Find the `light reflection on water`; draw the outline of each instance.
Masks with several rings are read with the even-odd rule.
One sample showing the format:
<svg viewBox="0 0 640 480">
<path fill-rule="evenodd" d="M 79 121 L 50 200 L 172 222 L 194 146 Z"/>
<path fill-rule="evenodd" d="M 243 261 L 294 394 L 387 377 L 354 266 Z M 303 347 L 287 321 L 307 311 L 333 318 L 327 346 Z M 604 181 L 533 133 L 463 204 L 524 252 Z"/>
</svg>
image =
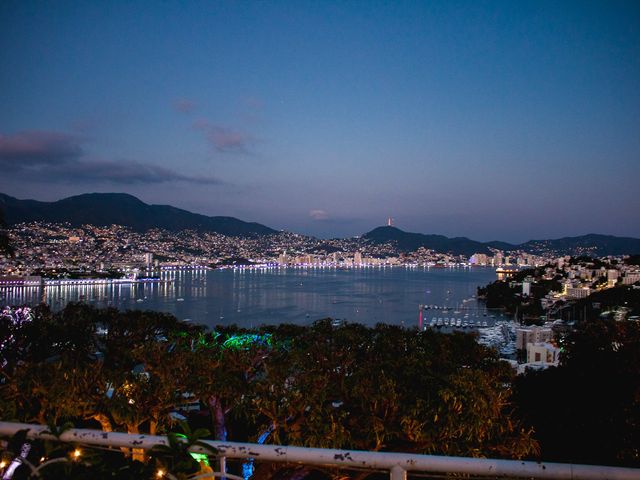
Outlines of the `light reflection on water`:
<svg viewBox="0 0 640 480">
<path fill-rule="evenodd" d="M 58 310 L 71 301 L 83 301 L 99 307 L 112 306 L 123 309 L 145 309 L 169 312 L 181 319 L 188 319 L 211 326 L 218 324 L 235 324 L 248 327 L 263 324 L 289 323 L 306 324 L 321 318 L 330 317 L 371 325 L 380 322 L 410 326 L 417 325 L 419 304 L 455 307 L 464 306 L 473 309 L 479 306 L 475 300 L 462 303 L 476 294 L 476 286 L 483 286 L 496 279 L 495 271 L 489 268 L 393 268 L 363 268 L 343 269 L 327 268 L 297 269 L 175 270 L 162 272 L 163 283 L 116 284 L 33 287 L 15 287 L 0 290 L 0 304 L 10 305 L 46 303 Z M 425 325 L 434 316 L 446 316 L 441 312 L 426 310 L 424 314 Z M 476 310 L 468 310 L 473 315 Z"/>
</svg>

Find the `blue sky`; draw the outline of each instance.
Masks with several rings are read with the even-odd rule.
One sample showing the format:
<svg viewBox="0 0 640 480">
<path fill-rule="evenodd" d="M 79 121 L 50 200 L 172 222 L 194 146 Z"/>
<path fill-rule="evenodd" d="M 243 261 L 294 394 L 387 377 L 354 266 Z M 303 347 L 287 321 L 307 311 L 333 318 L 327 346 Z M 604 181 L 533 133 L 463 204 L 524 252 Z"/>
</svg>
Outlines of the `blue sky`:
<svg viewBox="0 0 640 480">
<path fill-rule="evenodd" d="M 149 203 L 170 204 L 204 214 L 233 216 L 285 229 L 327 237 L 361 234 L 393 217 L 397 226 L 406 230 L 492 240 L 521 241 L 594 232 L 640 237 L 640 3 L 634 1 L 438 2 L 154 2 L 51 2 L 3 1 L 0 7 L 0 191 L 17 197 L 50 200 L 92 191 L 129 192 Z"/>
</svg>

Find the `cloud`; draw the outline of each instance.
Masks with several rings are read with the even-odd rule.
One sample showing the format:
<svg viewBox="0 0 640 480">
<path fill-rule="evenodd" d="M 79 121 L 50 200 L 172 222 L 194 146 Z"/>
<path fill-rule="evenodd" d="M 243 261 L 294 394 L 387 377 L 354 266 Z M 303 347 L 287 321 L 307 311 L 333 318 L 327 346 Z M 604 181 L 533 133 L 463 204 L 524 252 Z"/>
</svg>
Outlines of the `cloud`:
<svg viewBox="0 0 640 480">
<path fill-rule="evenodd" d="M 25 131 L 10 135 L 0 134 L 0 166 L 4 167 L 16 162 L 24 165 L 32 165 L 55 164 L 81 158 L 83 154 L 78 138 L 72 135 L 58 132 L 36 131 Z"/>
<path fill-rule="evenodd" d="M 188 114 L 193 112 L 196 108 L 196 103 L 191 100 L 184 98 L 173 101 L 173 108 L 178 112 Z"/>
<path fill-rule="evenodd" d="M 328 220 L 329 219 L 329 215 L 328 214 L 325 210 L 318 209 L 314 209 L 309 211 L 309 217 L 310 217 L 315 220 L 320 221 Z"/>
<path fill-rule="evenodd" d="M 50 169 L 46 172 L 48 178 L 54 177 L 67 182 L 104 182 L 122 184 L 153 184 L 173 182 L 185 182 L 209 185 L 218 185 L 224 182 L 213 177 L 191 176 L 178 173 L 170 169 L 153 165 L 135 162 L 104 160 L 93 161 L 79 162 L 70 169 L 65 166 Z"/>
<path fill-rule="evenodd" d="M 18 133 L 14 135 L 0 135 L 0 169 L 5 177 L 13 176 L 28 180 L 67 183 L 84 183 L 153 184 L 172 182 L 186 182 L 199 184 L 218 185 L 224 182 L 214 177 L 191 176 L 179 173 L 167 168 L 133 161 L 86 158 L 78 138 L 67 134 L 55 132 L 32 131 Z"/>
<path fill-rule="evenodd" d="M 255 143 L 253 137 L 248 134 L 233 130 L 229 128 L 218 125 L 211 124 L 206 119 L 201 119 L 194 122 L 193 127 L 197 130 L 202 132 L 210 145 L 220 152 L 227 153 L 246 153 L 249 146 Z"/>
</svg>

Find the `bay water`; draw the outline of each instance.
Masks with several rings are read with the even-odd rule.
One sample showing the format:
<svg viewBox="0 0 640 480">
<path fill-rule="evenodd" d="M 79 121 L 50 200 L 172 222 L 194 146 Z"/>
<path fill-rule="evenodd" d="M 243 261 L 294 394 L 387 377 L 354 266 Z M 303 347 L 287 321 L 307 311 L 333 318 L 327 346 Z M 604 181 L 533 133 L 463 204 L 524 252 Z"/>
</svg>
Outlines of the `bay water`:
<svg viewBox="0 0 640 480">
<path fill-rule="evenodd" d="M 174 314 L 177 318 L 211 326 L 235 324 L 244 327 L 284 323 L 309 324 L 316 320 L 329 317 L 372 326 L 378 323 L 398 324 L 409 327 L 418 325 L 419 305 L 428 306 L 423 311 L 423 324 L 428 325 L 432 318 L 468 315 L 470 319 L 477 318 L 494 324 L 494 319 L 475 298 L 476 289 L 496 279 L 495 269 L 487 268 L 438 268 L 395 266 L 397 267 L 325 268 L 243 268 L 210 270 L 200 269 L 166 270 L 161 273 L 161 282 L 124 284 L 66 285 L 39 287 L 16 287 L 0 289 L 0 303 L 6 305 L 47 303 L 54 309 L 61 309 L 69 302 L 81 301 L 100 307 L 112 306 L 121 309 L 157 310 Z"/>
</svg>

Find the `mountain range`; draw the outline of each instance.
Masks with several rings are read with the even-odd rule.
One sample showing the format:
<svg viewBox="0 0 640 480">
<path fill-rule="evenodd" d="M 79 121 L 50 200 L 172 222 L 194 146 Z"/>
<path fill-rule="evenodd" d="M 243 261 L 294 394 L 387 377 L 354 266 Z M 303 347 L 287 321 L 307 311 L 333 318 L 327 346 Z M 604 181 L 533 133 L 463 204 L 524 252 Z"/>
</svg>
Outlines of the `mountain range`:
<svg viewBox="0 0 640 480">
<path fill-rule="evenodd" d="M 482 243 L 484 242 L 475 241 L 465 237 L 457 237 L 451 238 L 441 235 L 416 233 L 406 232 L 395 227 L 389 226 L 380 226 L 363 235 L 363 238 L 374 243 L 380 244 L 390 242 L 394 242 L 398 249 L 403 252 L 407 252 L 414 251 L 421 247 L 441 252 L 449 252 L 455 255 L 471 255 L 475 253 L 482 253 L 491 254 L 489 247 L 498 248 L 504 250 L 509 250 L 514 249 L 514 245 L 500 242 Z"/>
<path fill-rule="evenodd" d="M 160 228 L 172 231 L 191 229 L 193 230 L 214 232 L 230 236 L 263 235 L 276 233 L 276 231 L 258 223 L 245 222 L 233 217 L 221 216 L 212 217 L 193 213 L 185 210 L 166 205 L 150 205 L 129 194 L 117 193 L 91 193 L 70 197 L 54 202 L 44 202 L 32 200 L 22 200 L 0 193 L 0 209 L 4 211 L 5 220 L 8 225 L 24 222 L 40 221 L 51 222 L 67 222 L 74 226 L 87 224 L 98 225 L 110 225 L 114 224 L 126 226 L 136 231 L 145 231 L 152 228 Z"/>
<path fill-rule="evenodd" d="M 74 226 L 87 224 L 100 225 L 122 225 L 137 231 L 145 231 L 152 228 L 160 228 L 172 231 L 190 229 L 200 231 L 214 232 L 230 236 L 267 235 L 278 232 L 260 223 L 246 222 L 233 217 L 201 215 L 167 205 L 150 205 L 129 194 L 119 193 L 91 193 L 70 197 L 54 202 L 46 202 L 31 200 L 22 200 L 0 193 L 0 210 L 4 212 L 5 220 L 8 225 L 31 221 L 66 222 Z M 378 244 L 393 242 L 401 252 L 410 252 L 422 247 L 441 252 L 470 256 L 475 253 L 491 254 L 491 249 L 510 251 L 518 250 L 533 253 L 553 251 L 560 255 L 576 255 L 585 254 L 596 256 L 631 254 L 640 254 L 640 239 L 593 234 L 549 240 L 534 240 L 518 245 L 498 241 L 480 242 L 464 237 L 450 238 L 440 235 L 405 232 L 393 226 L 376 227 L 361 237 L 367 241 Z"/>
<path fill-rule="evenodd" d="M 579 255 L 600 256 L 634 254 L 640 253 L 640 239 L 627 237 L 618 237 L 609 235 L 591 234 L 580 236 L 546 240 L 533 240 L 517 245 L 499 241 L 485 242 L 478 242 L 465 237 L 458 237 L 450 238 L 440 235 L 429 235 L 406 232 L 391 226 L 377 227 L 362 237 L 376 243 L 394 242 L 399 250 L 405 252 L 410 252 L 422 247 L 437 251 L 469 256 L 478 253 L 491 254 L 491 248 L 508 252 L 517 250 L 535 254 L 552 251 L 559 255 Z"/>
</svg>

